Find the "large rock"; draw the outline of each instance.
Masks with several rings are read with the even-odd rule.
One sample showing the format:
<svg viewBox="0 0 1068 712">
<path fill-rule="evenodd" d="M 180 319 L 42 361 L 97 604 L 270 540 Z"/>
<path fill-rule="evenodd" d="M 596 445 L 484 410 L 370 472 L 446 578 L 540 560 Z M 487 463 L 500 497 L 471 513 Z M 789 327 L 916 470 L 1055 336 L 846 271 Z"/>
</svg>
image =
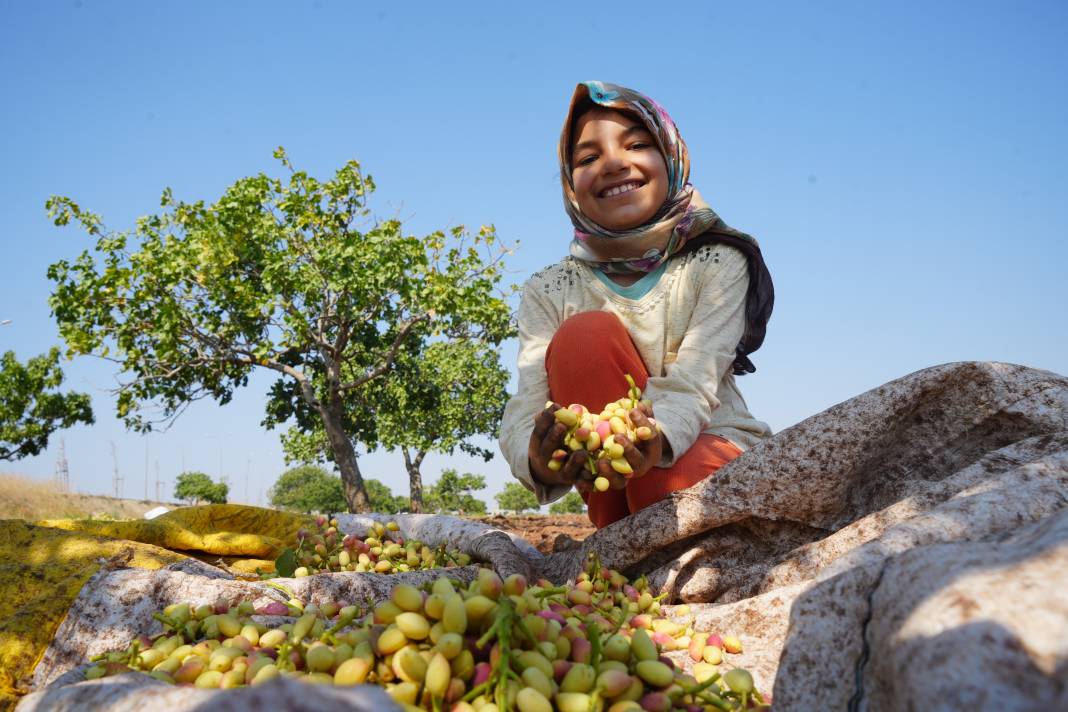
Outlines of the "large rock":
<svg viewBox="0 0 1068 712">
<path fill-rule="evenodd" d="M 857 694 L 869 710 L 906 710 L 920 707 L 948 709 L 1023 709 L 1068 710 L 1068 510 L 1063 510 L 1002 541 L 954 544 L 920 547 L 889 560 L 871 594 L 870 622 L 867 628 L 867 665 L 863 668 Z"/>
</svg>

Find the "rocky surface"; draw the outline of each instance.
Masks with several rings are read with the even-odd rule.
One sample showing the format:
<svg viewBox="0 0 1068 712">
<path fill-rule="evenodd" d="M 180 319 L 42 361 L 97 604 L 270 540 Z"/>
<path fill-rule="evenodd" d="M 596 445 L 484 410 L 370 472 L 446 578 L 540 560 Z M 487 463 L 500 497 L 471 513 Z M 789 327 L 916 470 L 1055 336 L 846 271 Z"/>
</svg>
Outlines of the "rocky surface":
<svg viewBox="0 0 1068 712">
<path fill-rule="evenodd" d="M 172 686 L 142 674 L 127 674 L 70 685 L 59 684 L 26 696 L 17 707 L 18 712 L 75 712 L 108 710 L 112 712 L 139 712 L 145 709 L 164 709 L 170 712 L 201 712 L 205 710 L 240 710 L 248 712 L 381 712 L 401 709 L 381 689 L 370 685 L 350 687 L 314 686 L 281 677 L 261 686 L 224 691 Z M 217 697 L 223 694 L 227 697 L 224 705 Z"/>
</svg>

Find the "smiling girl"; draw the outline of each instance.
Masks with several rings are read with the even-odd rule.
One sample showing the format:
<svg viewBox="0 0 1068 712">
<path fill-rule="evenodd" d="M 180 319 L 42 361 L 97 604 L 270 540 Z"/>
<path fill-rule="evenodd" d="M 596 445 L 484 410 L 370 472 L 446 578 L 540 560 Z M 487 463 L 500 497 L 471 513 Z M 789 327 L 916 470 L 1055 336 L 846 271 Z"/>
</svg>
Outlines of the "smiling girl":
<svg viewBox="0 0 1068 712">
<path fill-rule="evenodd" d="M 767 425 L 751 416 L 733 377 L 755 370 L 747 355 L 760 347 L 773 303 L 772 283 L 755 239 L 724 224 L 689 183 L 688 151 L 671 118 L 657 103 L 635 91 L 603 82 L 584 82 L 576 88 L 560 139 L 559 152 L 565 207 L 575 228 L 569 257 L 531 277 L 524 286 L 519 313 L 519 389 L 506 406 L 499 442 L 514 475 L 544 503 L 558 499 L 575 486 L 586 500 L 591 520 L 599 529 L 703 479 L 771 434 Z M 653 406 L 633 409 L 631 419 L 640 427 L 655 415 L 662 433 L 648 441 L 622 442 L 634 475 L 625 478 L 601 460 L 597 474 L 586 470 L 587 452 L 572 452 L 558 472 L 547 467 L 552 452 L 562 447 L 567 428 L 553 417 L 554 408 L 580 402 L 594 411 L 625 394 L 628 372 Z M 609 491 L 596 492 L 591 483 L 599 474 L 611 482 Z M 559 405 L 545 409 L 547 399 Z"/>
</svg>

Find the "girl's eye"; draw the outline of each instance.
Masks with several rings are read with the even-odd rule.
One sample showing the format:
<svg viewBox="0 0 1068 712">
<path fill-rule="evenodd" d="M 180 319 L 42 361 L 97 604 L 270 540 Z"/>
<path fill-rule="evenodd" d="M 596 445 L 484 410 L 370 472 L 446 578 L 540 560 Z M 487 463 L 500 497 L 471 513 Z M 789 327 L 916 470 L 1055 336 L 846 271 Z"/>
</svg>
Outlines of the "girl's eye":
<svg viewBox="0 0 1068 712">
<path fill-rule="evenodd" d="M 651 145 L 648 143 L 643 141 L 639 141 L 631 144 L 631 149 L 640 149 L 647 148 Z"/>
<path fill-rule="evenodd" d="M 587 165 L 591 163 L 596 159 L 596 155 L 587 155 L 578 160 L 576 164 L 580 166 Z"/>
</svg>

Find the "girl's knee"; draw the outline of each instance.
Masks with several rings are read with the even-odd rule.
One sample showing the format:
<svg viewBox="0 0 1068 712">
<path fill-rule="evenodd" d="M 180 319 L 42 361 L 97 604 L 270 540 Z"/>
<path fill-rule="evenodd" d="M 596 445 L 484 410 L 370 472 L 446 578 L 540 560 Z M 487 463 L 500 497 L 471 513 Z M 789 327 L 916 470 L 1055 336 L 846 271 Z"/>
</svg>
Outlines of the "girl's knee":
<svg viewBox="0 0 1068 712">
<path fill-rule="evenodd" d="M 588 311 L 574 314 L 563 322 L 557 330 L 554 339 L 575 336 L 588 343 L 590 339 L 595 339 L 604 337 L 615 338 L 624 336 L 630 338 L 626 328 L 615 314 L 605 311 Z"/>
</svg>

